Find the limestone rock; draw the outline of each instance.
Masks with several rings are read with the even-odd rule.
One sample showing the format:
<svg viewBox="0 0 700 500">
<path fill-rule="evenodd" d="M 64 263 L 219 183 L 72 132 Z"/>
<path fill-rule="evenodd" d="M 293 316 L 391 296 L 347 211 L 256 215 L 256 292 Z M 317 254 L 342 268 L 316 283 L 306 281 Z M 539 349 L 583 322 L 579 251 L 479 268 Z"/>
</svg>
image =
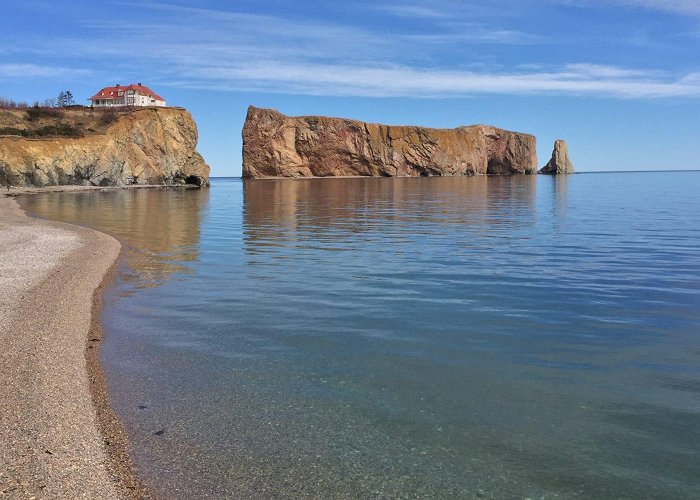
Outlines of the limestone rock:
<svg viewBox="0 0 700 500">
<path fill-rule="evenodd" d="M 299 117 L 288 117 L 274 110 L 250 107 L 243 131 L 243 178 L 283 177 L 376 176 L 438 176 L 535 174 L 537 167 L 535 136 L 507 131 L 491 126 L 479 125 L 449 129 L 435 129 L 411 126 L 392 126 L 367 123 L 346 119 L 313 116 Z"/>
<path fill-rule="evenodd" d="M 72 184 L 85 185 L 119 186 L 133 184 L 195 184 L 208 187 L 210 169 L 196 149 L 198 135 L 195 122 L 187 111 L 177 108 L 146 108 L 118 114 L 117 118 L 104 131 L 78 138 L 65 137 L 46 139 L 30 139 L 19 137 L 0 136 L 0 185 L 23 186 L 39 186 Z M 92 113 L 88 108 L 74 112 L 70 111 L 67 116 L 78 124 L 82 114 Z"/>
<path fill-rule="evenodd" d="M 554 149 L 550 161 L 538 173 L 543 174 L 557 175 L 561 174 L 574 174 L 574 167 L 569 157 L 567 143 L 563 140 L 559 139 L 554 142 Z"/>
</svg>

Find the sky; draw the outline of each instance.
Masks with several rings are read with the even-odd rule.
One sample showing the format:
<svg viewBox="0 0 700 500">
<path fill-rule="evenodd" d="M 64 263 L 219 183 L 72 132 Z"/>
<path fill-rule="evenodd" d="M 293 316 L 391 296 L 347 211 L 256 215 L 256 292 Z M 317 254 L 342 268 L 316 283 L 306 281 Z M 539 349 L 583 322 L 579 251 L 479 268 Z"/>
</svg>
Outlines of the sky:
<svg viewBox="0 0 700 500">
<path fill-rule="evenodd" d="M 271 107 L 289 115 L 330 115 L 389 124 L 416 125 L 445 128 L 482 123 L 537 135 L 540 167 L 548 161 L 555 138 L 566 139 L 577 171 L 700 169 L 700 0 L 459 0 L 405 1 L 261 0 L 216 1 L 212 0 L 108 1 L 3 0 L 0 17 L 0 96 L 20 101 L 42 101 L 68 89 L 82 105 L 103 86 L 143 82 L 173 105 L 188 108 L 197 122 L 200 140 L 198 148 L 212 168 L 212 176 L 241 176 L 241 133 L 248 105 Z"/>
</svg>

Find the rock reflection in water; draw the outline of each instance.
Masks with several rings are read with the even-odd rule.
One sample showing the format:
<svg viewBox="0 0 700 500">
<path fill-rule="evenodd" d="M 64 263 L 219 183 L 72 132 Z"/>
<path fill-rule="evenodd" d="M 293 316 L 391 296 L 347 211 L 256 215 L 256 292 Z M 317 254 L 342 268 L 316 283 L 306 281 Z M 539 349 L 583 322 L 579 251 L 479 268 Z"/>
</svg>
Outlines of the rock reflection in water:
<svg viewBox="0 0 700 500">
<path fill-rule="evenodd" d="M 329 250 L 340 250 L 343 243 L 352 244 L 356 234 L 377 232 L 377 236 L 391 234 L 392 239 L 406 241 L 413 235 L 442 231 L 438 227 L 444 224 L 460 227 L 467 231 L 479 231 L 480 227 L 492 232 L 494 225 L 522 226 L 533 223 L 536 189 L 536 177 L 519 177 L 464 177 L 417 179 L 413 178 L 384 179 L 380 178 L 280 180 L 253 180 L 244 183 L 244 232 L 249 254 L 271 251 L 292 241 L 311 241 Z"/>
<path fill-rule="evenodd" d="M 700 380 L 698 365 L 700 207 L 696 192 L 700 177 L 695 173 L 404 179 L 214 180 L 211 192 L 164 192 L 69 195 L 45 208 L 52 217 L 72 218 L 119 236 L 134 255 L 134 281 L 118 280 L 107 294 L 103 323 L 108 334 L 101 351 L 113 406 L 126 425 L 138 471 L 160 498 L 698 498 L 698 399 Z"/>
<path fill-rule="evenodd" d="M 21 198 L 21 205 L 28 212 L 56 220 L 97 228 L 119 239 L 123 246 L 125 265 L 120 267 L 120 277 L 130 285 L 122 290 L 128 294 L 130 289 L 157 287 L 174 274 L 190 272 L 186 263 L 195 261 L 199 254 L 201 213 L 207 209 L 209 190 L 126 189 L 101 192 L 75 192 L 53 193 Z"/>
</svg>

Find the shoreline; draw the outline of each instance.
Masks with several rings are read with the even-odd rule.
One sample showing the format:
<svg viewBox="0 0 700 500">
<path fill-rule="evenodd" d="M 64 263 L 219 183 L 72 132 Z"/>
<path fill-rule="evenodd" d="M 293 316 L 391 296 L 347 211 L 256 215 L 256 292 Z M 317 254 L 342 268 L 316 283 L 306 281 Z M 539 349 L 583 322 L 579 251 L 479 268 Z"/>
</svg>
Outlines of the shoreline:
<svg viewBox="0 0 700 500">
<path fill-rule="evenodd" d="M 75 192 L 128 190 L 141 189 L 203 189 L 202 187 L 190 184 L 145 184 L 141 185 L 133 184 L 134 185 L 116 186 L 94 186 L 90 185 L 86 186 L 78 185 L 55 185 L 40 187 L 8 186 L 0 186 L 0 200 L 4 197 L 13 197 L 49 193 Z"/>
<path fill-rule="evenodd" d="M 111 236 L 92 229 L 29 216 L 20 207 L 14 196 L 61 191 L 85 191 L 93 188 L 80 186 L 60 186 L 48 188 L 22 188 L 0 195 L 0 252 L 3 258 L 0 270 L 0 339 L 4 347 L 0 357 L 0 373 L 7 395 L 0 402 L 0 495 L 54 498 L 85 496 L 95 498 L 152 498 L 135 474 L 127 449 L 128 439 L 121 423 L 109 404 L 105 377 L 99 359 L 99 345 L 104 337 L 100 317 L 104 291 L 113 281 L 120 261 L 121 244 Z"/>
</svg>

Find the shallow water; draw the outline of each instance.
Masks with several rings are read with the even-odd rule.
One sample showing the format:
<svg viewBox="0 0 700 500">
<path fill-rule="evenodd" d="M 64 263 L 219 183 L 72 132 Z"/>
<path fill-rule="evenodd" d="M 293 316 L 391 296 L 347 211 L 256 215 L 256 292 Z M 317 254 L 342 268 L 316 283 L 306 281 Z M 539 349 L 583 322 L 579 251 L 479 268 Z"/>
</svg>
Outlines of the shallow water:
<svg viewBox="0 0 700 500">
<path fill-rule="evenodd" d="M 167 498 L 218 497 L 298 497 L 675 498 L 700 496 L 700 196 L 700 172 L 580 174 L 568 177 L 273 180 L 245 182 L 215 178 L 210 191 L 131 191 L 51 194 L 23 199 L 23 207 L 40 215 L 99 228 L 119 238 L 127 248 L 115 286 L 108 293 L 102 319 L 108 335 L 101 352 L 113 405 L 128 429 L 138 470 L 155 492 Z"/>
</svg>

